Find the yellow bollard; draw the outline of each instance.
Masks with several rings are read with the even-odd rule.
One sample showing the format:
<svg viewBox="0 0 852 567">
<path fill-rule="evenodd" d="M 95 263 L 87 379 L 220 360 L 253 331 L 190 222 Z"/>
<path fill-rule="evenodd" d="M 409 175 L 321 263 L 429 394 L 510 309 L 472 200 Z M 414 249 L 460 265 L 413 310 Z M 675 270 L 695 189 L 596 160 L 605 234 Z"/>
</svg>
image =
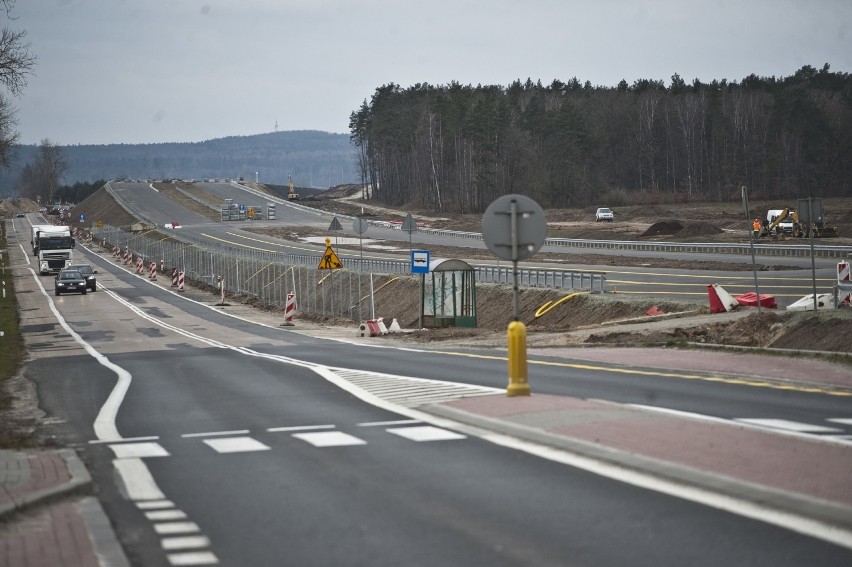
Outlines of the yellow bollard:
<svg viewBox="0 0 852 567">
<path fill-rule="evenodd" d="M 512 321 L 509 325 L 507 331 L 508 359 L 509 383 L 507 387 L 507 396 L 529 396 L 531 393 L 527 378 L 526 335 L 525 325 L 519 321 Z"/>
</svg>

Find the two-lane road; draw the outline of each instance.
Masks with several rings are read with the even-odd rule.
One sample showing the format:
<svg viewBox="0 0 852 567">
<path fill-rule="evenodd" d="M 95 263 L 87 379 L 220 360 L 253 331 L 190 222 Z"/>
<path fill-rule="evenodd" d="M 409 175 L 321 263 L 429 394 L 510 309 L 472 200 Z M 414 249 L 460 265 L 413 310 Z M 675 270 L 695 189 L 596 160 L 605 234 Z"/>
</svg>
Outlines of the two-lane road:
<svg viewBox="0 0 852 567">
<path fill-rule="evenodd" d="M 720 565 L 848 565 L 851 551 L 783 529 L 602 477 L 490 443 L 463 429 L 413 418 L 405 408 L 369 403 L 337 385 L 343 371 L 399 374 L 464 383 L 483 388 L 505 386 L 505 360 L 395 349 L 369 349 L 245 322 L 188 301 L 88 254 L 97 267 L 102 288 L 95 294 L 54 298 L 37 286 L 51 281 L 19 268 L 22 323 L 34 357 L 26 372 L 37 384 L 42 405 L 59 440 L 78 449 L 96 477 L 98 493 L 134 565 L 200 564 L 247 565 L 566 565 Z M 780 417 L 798 402 L 771 390 L 601 370 L 584 371 L 566 366 L 536 372 L 537 390 L 620 400 L 670 399 L 710 414 L 737 398 L 743 411 L 777 411 Z M 834 398 L 812 394 L 809 418 L 834 413 Z M 23 250 L 17 251 L 15 265 L 24 263 Z"/>
</svg>

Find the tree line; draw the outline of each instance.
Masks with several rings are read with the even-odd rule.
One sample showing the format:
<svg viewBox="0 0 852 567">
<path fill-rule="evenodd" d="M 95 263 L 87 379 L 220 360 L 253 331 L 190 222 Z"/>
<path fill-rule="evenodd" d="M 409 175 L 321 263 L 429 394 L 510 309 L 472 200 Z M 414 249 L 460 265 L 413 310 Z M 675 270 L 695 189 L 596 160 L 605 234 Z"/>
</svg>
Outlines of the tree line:
<svg viewBox="0 0 852 567">
<path fill-rule="evenodd" d="M 668 86 L 657 80 L 622 81 L 615 87 L 594 87 L 575 78 L 565 83 L 514 82 L 507 87 L 417 84 L 406 89 L 394 84 L 383 85 L 350 116 L 350 138 L 357 149 L 359 174 L 368 188 L 364 195 L 395 205 L 405 204 L 445 212 L 481 212 L 496 196 L 522 192 L 546 206 L 560 208 L 649 202 L 739 199 L 741 186 L 748 186 L 751 195 L 789 201 L 801 196 L 850 196 L 852 192 L 852 75 L 832 72 L 827 63 L 819 70 L 806 65 L 789 77 L 760 77 L 753 74 L 740 81 L 686 82 L 676 73 Z"/>
</svg>

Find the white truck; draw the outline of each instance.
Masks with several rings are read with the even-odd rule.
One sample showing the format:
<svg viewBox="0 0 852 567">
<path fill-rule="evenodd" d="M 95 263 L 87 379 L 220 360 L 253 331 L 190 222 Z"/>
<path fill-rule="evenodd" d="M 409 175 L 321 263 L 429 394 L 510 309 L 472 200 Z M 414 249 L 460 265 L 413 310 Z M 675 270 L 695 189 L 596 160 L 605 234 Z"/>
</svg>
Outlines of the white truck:
<svg viewBox="0 0 852 567">
<path fill-rule="evenodd" d="M 72 263 L 72 253 L 75 243 L 69 226 L 39 225 L 33 225 L 33 243 L 34 253 L 38 259 L 39 274 L 46 274 L 58 272 Z"/>
</svg>

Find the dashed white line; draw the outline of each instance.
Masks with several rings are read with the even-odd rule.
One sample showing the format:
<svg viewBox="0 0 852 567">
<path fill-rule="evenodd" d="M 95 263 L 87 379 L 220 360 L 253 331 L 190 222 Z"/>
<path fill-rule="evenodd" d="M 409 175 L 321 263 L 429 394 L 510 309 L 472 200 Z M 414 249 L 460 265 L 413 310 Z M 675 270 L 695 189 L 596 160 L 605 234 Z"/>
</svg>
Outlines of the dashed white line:
<svg viewBox="0 0 852 567">
<path fill-rule="evenodd" d="M 150 511 L 145 513 L 146 518 L 151 521 L 166 521 L 183 520 L 187 519 L 186 513 L 180 510 L 176 510 L 162 510 Z"/>
<path fill-rule="evenodd" d="M 444 429 L 432 426 L 419 426 L 413 427 L 390 428 L 385 431 L 402 437 L 411 440 L 419 442 L 446 440 L 466 439 L 465 435 L 460 434 Z"/>
<path fill-rule="evenodd" d="M 187 566 L 204 565 L 219 564 L 218 559 L 212 552 L 190 552 L 186 553 L 168 554 L 167 558 L 172 566 Z"/>
<path fill-rule="evenodd" d="M 270 447 L 250 437 L 235 437 L 233 438 L 205 439 L 204 443 L 208 445 L 219 453 L 251 452 L 256 451 L 263 451 L 270 450 Z"/>
<path fill-rule="evenodd" d="M 220 431 L 210 432 L 190 433 L 181 435 L 182 438 L 192 438 L 215 437 L 219 436 L 240 435 L 245 435 L 249 433 L 249 430 L 245 429 L 246 430 L 242 430 Z"/>
<path fill-rule="evenodd" d="M 316 433 L 306 433 L 294 434 L 293 437 L 303 440 L 316 447 L 348 446 L 353 445 L 365 445 L 366 441 L 345 433 L 339 432 L 320 432 Z"/>
<path fill-rule="evenodd" d="M 211 541 L 205 536 L 183 536 L 181 537 L 173 537 L 163 538 L 161 541 L 161 545 L 164 550 L 169 551 L 188 549 L 196 549 L 209 546 Z"/>
<path fill-rule="evenodd" d="M 360 427 L 365 427 L 399 425 L 403 425 L 421 423 L 420 420 L 410 419 L 408 420 L 382 421 L 378 422 L 370 422 L 360 423 L 356 425 Z"/>
<path fill-rule="evenodd" d="M 319 425 L 299 426 L 279 427 L 275 427 L 266 429 L 267 432 L 279 432 L 302 431 L 310 430 L 333 429 L 337 426 L 328 424 L 326 425 Z"/>
<path fill-rule="evenodd" d="M 143 443 L 121 444 L 110 444 L 109 446 L 113 451 L 118 459 L 135 458 L 162 457 L 170 456 L 169 454 L 159 443 L 147 442 Z"/>
<path fill-rule="evenodd" d="M 169 500 L 155 500 L 153 501 L 142 501 L 137 503 L 137 507 L 142 510 L 151 510 L 160 509 L 173 508 L 174 506 L 173 502 Z"/>
<path fill-rule="evenodd" d="M 197 524 L 193 522 L 188 521 L 186 522 L 179 522 L 157 523 L 153 525 L 155 532 L 160 535 L 170 535 L 184 533 L 195 533 L 200 531 L 200 530 Z"/>
</svg>

